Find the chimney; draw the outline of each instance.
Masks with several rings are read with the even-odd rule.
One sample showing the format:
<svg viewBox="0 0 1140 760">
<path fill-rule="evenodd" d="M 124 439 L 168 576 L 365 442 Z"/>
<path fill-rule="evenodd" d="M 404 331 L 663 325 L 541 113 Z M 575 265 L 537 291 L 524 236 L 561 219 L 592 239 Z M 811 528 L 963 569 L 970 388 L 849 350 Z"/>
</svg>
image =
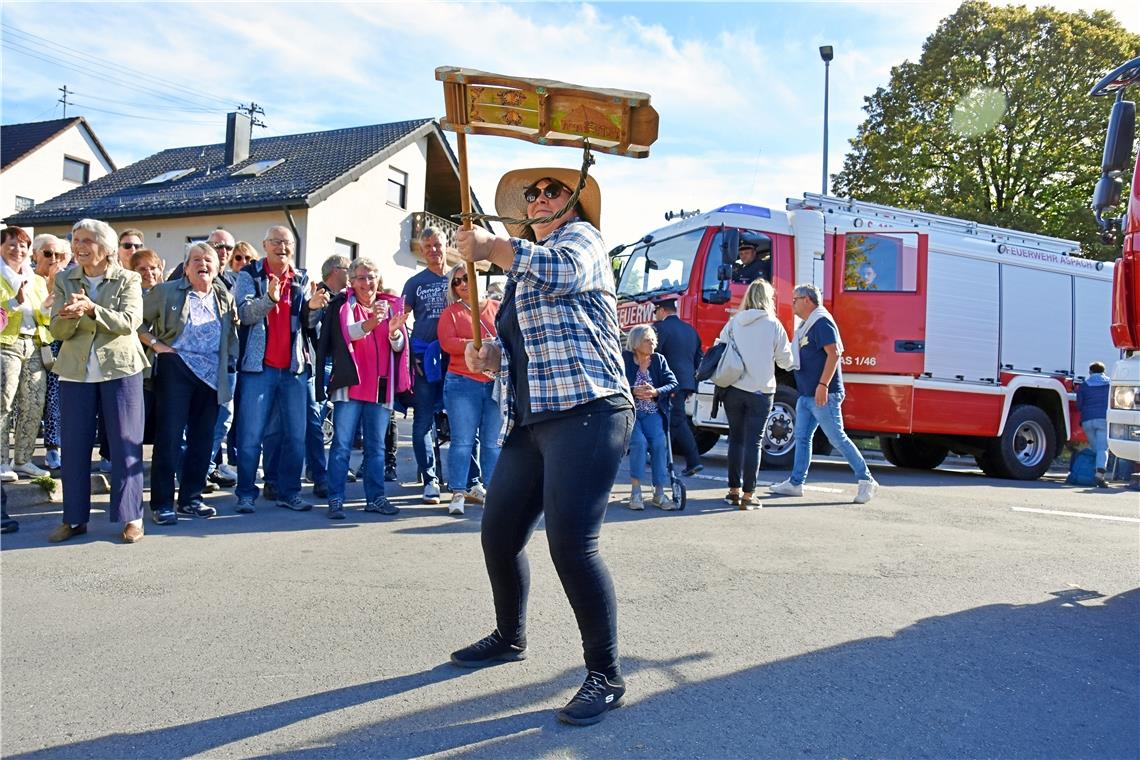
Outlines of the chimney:
<svg viewBox="0 0 1140 760">
<path fill-rule="evenodd" d="M 227 115 L 227 122 L 225 148 L 225 162 L 227 166 L 232 166 L 245 160 L 249 157 L 250 140 L 252 127 L 250 116 L 240 112 L 232 112 Z"/>
</svg>

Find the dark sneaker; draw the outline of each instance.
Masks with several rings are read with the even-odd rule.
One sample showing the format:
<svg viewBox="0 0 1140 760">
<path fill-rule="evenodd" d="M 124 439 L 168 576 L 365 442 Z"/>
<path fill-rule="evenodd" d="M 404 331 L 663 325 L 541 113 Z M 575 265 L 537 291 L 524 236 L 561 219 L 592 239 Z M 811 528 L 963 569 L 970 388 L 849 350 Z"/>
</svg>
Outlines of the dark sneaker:
<svg viewBox="0 0 1140 760">
<path fill-rule="evenodd" d="M 526 646 L 507 643 L 496 629 L 491 634 L 469 646 L 452 653 L 450 657 L 452 663 L 458 666 L 466 668 L 479 668 L 493 665 L 503 662 L 512 662 L 526 659 Z"/>
<path fill-rule="evenodd" d="M 224 471 L 219 467 L 215 467 L 207 476 L 210 482 L 224 488 L 229 488 L 236 485 L 236 478 L 230 478 L 228 472 Z"/>
<path fill-rule="evenodd" d="M 331 520 L 343 520 L 345 517 L 343 505 L 343 502 L 339 500 L 331 500 L 328 505 L 328 512 L 327 517 Z"/>
<path fill-rule="evenodd" d="M 252 498 L 238 498 L 235 508 L 235 512 L 242 514 L 251 514 L 256 511 L 254 501 Z"/>
<path fill-rule="evenodd" d="M 287 500 L 279 500 L 276 506 L 299 512 L 308 511 L 312 509 L 312 505 L 304 500 L 300 495 L 296 495 Z"/>
<path fill-rule="evenodd" d="M 620 682 L 616 684 L 610 682 L 604 674 L 590 670 L 582 686 L 568 704 L 557 712 L 558 720 L 573 725 L 592 725 L 602 720 L 606 712 L 621 705 L 626 689 L 624 683 Z"/>
<path fill-rule="evenodd" d="M 384 480 L 387 482 L 396 482 L 398 479 L 397 470 L 395 465 L 390 465 L 385 468 L 384 475 Z"/>
<path fill-rule="evenodd" d="M 378 513 L 386 515 L 394 515 L 399 513 L 399 508 L 394 505 L 385 497 L 381 497 L 365 504 L 364 511 L 374 513 Z"/>
<path fill-rule="evenodd" d="M 312 490 L 314 497 L 321 498 L 327 498 L 329 494 L 329 488 L 327 482 L 323 483 L 318 483 L 314 484 Z"/>
<path fill-rule="evenodd" d="M 264 499 L 268 501 L 275 501 L 278 497 L 275 485 L 271 483 L 265 482 L 262 488 L 261 494 Z"/>
<path fill-rule="evenodd" d="M 697 464 L 687 468 L 682 471 L 682 475 L 686 477 L 690 477 L 702 471 L 704 468 L 703 464 Z"/>
<path fill-rule="evenodd" d="M 174 510 L 169 507 L 158 508 L 152 511 L 152 521 L 158 525 L 171 525 L 177 523 L 177 517 Z"/>
<path fill-rule="evenodd" d="M 216 509 L 199 500 L 195 500 L 188 505 L 179 505 L 176 509 L 178 514 L 186 516 L 206 518 L 212 517 L 216 515 Z"/>
</svg>

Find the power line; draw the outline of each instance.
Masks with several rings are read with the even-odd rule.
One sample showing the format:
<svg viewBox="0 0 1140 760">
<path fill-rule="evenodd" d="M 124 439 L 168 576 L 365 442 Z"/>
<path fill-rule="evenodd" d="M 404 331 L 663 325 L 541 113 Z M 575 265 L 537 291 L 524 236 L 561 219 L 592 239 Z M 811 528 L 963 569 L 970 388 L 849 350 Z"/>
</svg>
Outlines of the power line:
<svg viewBox="0 0 1140 760">
<path fill-rule="evenodd" d="M 74 71 L 91 78 L 134 89 L 148 93 L 156 97 L 176 103 L 190 103 L 184 99 L 174 97 L 164 92 L 130 81 L 109 74 L 92 71 L 89 67 L 83 66 L 67 61 L 46 57 L 38 51 L 26 48 L 17 43 L 5 38 L 2 43 L 4 47 L 32 58 L 57 66 Z M 203 105 L 191 103 L 197 108 Z M 232 107 L 231 103 L 226 102 L 228 107 Z"/>
<path fill-rule="evenodd" d="M 157 106 L 150 104 L 125 101 L 93 95 L 89 93 L 81 92 L 72 92 L 72 94 L 85 99 L 99 101 L 132 108 L 139 108 L 162 111 L 192 113 L 215 114 L 222 113 L 221 109 L 213 108 L 199 108 L 195 107 L 189 108 L 162 106 Z"/>
<path fill-rule="evenodd" d="M 109 68 L 117 69 L 121 72 L 135 78 L 140 78 L 165 87 L 182 91 L 188 95 L 201 100 L 217 102 L 229 106 L 232 101 L 185 85 L 181 83 L 161 77 L 111 61 L 34 34 L 0 23 L 0 28 L 7 33 L 18 37 L 27 38 L 42 45 L 46 45 L 59 51 L 64 51 L 73 58 L 85 59 Z"/>
<path fill-rule="evenodd" d="M 99 108 L 85 104 L 72 102 L 71 105 L 92 111 L 128 118 L 169 123 L 203 125 L 209 125 L 218 126 L 220 122 L 213 121 L 186 119 L 166 118 L 126 113 Z"/>
</svg>

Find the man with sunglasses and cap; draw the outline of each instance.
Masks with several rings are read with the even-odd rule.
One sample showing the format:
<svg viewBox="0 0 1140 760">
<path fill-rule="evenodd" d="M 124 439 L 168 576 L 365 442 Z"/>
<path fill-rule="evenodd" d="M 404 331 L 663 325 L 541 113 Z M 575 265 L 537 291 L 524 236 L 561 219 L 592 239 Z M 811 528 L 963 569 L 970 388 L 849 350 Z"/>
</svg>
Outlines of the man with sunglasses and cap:
<svg viewBox="0 0 1140 760">
<path fill-rule="evenodd" d="M 510 238 L 477 227 L 457 233 L 457 246 L 465 261 L 487 260 L 499 266 L 509 278 L 496 322 L 497 340 L 484 342 L 478 352 L 470 342 L 464 356 L 470 370 L 492 373 L 499 381 L 505 412 L 500 457 L 485 502 L 481 533 L 485 562 L 491 580 L 497 627 L 489 636 L 450 655 L 457 666 L 474 668 L 526 658 L 526 615 L 530 575 L 525 545 L 543 516 L 551 557 L 574 612 L 582 638 L 587 677 L 575 696 L 557 713 L 560 721 L 578 725 L 597 723 L 626 693 L 618 656 L 616 600 L 611 577 L 600 555 L 598 539 L 613 484 L 633 427 L 633 399 L 624 371 L 612 269 L 599 230 L 600 191 L 593 177 L 586 177 L 575 203 L 570 203 L 581 180 L 576 169 L 537 168 L 509 171 L 499 182 L 495 201 L 500 216 L 529 219 L 529 224 L 507 223 Z"/>
<path fill-rule="evenodd" d="M 739 261 L 734 265 L 733 280 L 737 282 L 749 283 L 759 277 L 771 281 L 771 242 L 766 237 L 750 231 L 742 231 L 739 244 Z"/>
</svg>

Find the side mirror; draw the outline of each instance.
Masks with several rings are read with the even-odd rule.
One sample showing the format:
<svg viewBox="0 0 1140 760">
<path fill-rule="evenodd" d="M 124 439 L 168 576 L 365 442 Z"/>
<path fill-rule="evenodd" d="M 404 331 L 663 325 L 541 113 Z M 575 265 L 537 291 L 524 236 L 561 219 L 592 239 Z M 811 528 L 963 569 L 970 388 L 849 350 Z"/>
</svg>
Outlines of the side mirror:
<svg viewBox="0 0 1140 760">
<path fill-rule="evenodd" d="M 1131 148 L 1135 133 L 1136 106 L 1134 102 L 1119 99 L 1113 104 L 1106 136 L 1102 162 L 1102 170 L 1105 174 L 1116 172 L 1127 172 L 1130 168 Z"/>
<path fill-rule="evenodd" d="M 730 273 L 728 277 L 720 277 L 720 279 L 731 279 L 731 265 L 736 261 L 739 252 L 740 232 L 738 229 L 731 229 L 725 228 L 722 233 L 721 260 L 723 265 L 727 265 L 730 269 Z"/>
<path fill-rule="evenodd" d="M 1098 218 L 1105 209 L 1117 205 L 1121 199 L 1123 183 L 1120 177 L 1105 174 L 1100 177 L 1095 187 L 1092 204 L 1092 208 L 1097 214 Z"/>
</svg>

